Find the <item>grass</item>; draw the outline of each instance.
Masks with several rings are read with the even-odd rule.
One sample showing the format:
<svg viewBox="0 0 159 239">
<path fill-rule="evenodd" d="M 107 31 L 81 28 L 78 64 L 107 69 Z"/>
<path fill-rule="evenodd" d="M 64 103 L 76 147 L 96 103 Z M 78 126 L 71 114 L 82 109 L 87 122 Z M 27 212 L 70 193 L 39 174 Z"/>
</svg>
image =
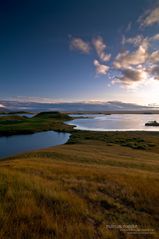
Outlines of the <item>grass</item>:
<svg viewBox="0 0 159 239">
<path fill-rule="evenodd" d="M 67 115 L 67 114 L 56 112 L 44 112 L 30 118 L 15 115 L 3 116 L 0 117 L 0 136 L 14 135 L 21 134 L 29 134 L 43 131 L 54 130 L 61 132 L 71 132 L 73 128 L 74 127 L 64 124 L 64 122 L 72 118 Z"/>
<path fill-rule="evenodd" d="M 86 140 L 95 140 L 107 143 L 107 145 L 111 146 L 114 144 L 135 149 L 153 151 L 159 152 L 158 140 L 159 134 L 158 132 L 144 132 L 140 131 L 128 132 L 122 132 L 118 131 L 114 132 L 103 132 L 83 131 L 75 130 L 72 135 L 68 143 L 72 143 L 71 144 L 80 142 Z"/>
<path fill-rule="evenodd" d="M 67 128 L 68 131 L 72 131 L 72 135 L 68 143 L 64 145 L 45 149 L 24 154 L 6 159 L 0 161 L 0 239 L 90 239 L 118 239 L 159 238 L 159 206 L 158 202 L 159 194 L 159 151 L 158 140 L 159 134 L 154 132 L 99 132 L 77 131 Z M 65 127 L 63 124 L 67 117 L 66 115 L 51 114 L 49 119 L 47 113 L 38 115 L 32 119 L 36 126 L 40 128 L 38 124 L 52 124 Z M 154 233 L 146 235 L 144 234 L 132 235 L 118 229 L 109 229 L 108 225 L 137 225 L 138 229 L 151 229 Z"/>
<path fill-rule="evenodd" d="M 0 114 L 5 115 L 11 115 L 24 114 L 32 114 L 32 112 L 24 111 L 0 111 Z"/>
<path fill-rule="evenodd" d="M 80 142 L 56 147 L 25 154 L 5 160 L 0 161 L 0 238 L 14 239 L 21 238 L 31 238 L 35 239 L 48 238 L 60 238 L 67 239 L 78 238 L 83 239 L 110 238 L 114 239 L 123 238 L 145 238 L 145 235 L 136 236 L 132 236 L 117 230 L 109 230 L 106 225 L 117 224 L 136 225 L 140 228 L 154 229 L 155 233 L 147 238 L 154 238 L 158 238 L 159 214 L 158 200 L 159 196 L 159 154 L 155 152 L 151 152 L 144 150 L 137 150 L 115 144 L 109 146 L 106 142 L 94 140 L 84 140 Z"/>
</svg>

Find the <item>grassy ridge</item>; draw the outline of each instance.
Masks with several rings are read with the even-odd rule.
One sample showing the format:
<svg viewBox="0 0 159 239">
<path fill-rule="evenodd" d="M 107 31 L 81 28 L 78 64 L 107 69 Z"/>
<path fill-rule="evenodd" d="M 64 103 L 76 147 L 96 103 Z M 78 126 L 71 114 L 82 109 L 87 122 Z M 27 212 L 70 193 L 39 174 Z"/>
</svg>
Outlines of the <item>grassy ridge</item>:
<svg viewBox="0 0 159 239">
<path fill-rule="evenodd" d="M 72 119 L 67 114 L 56 112 L 43 112 L 45 113 L 40 113 L 37 115 L 31 118 L 20 116 L 10 115 L 12 116 L 1 116 L 0 119 L 0 136 L 5 135 L 6 135 L 27 134 L 44 131 L 53 130 L 64 132 L 72 131 L 73 126 L 66 125 L 65 126 L 64 121 Z"/>
<path fill-rule="evenodd" d="M 108 145 L 111 146 L 114 144 L 121 145 L 119 146 L 129 147 L 129 148 L 142 150 L 159 152 L 158 137 L 159 139 L 159 132 L 147 132 L 137 131 L 131 132 L 133 131 L 127 132 L 122 132 L 118 131 L 110 132 L 101 132 L 85 131 L 75 130 L 71 136 L 68 142 L 69 143 L 73 144 L 74 143 L 78 143 L 83 141 L 94 140 L 104 142 Z"/>
<path fill-rule="evenodd" d="M 158 238 L 159 218 L 159 209 L 158 205 L 159 191 L 159 154 L 152 150 L 137 150 L 115 144 L 109 146 L 105 141 L 87 139 L 77 143 L 60 146 L 26 154 L 6 160 L 0 162 L 0 238 L 14 239 L 17 238 L 28 238 L 38 239 L 44 238 L 83 239 L 110 238 L 114 239 L 123 238 L 145 238 L 145 235 L 135 236 L 115 230 L 109 230 L 105 225 L 116 224 L 137 224 L 139 228 L 145 228 L 154 229 L 155 233 L 146 238 Z"/>
</svg>

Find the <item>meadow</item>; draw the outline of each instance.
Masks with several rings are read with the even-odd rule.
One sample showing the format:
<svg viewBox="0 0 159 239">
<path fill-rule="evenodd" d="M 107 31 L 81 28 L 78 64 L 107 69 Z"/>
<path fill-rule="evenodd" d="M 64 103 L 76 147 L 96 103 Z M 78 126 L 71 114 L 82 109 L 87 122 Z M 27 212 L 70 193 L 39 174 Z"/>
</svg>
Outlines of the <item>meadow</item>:
<svg viewBox="0 0 159 239">
<path fill-rule="evenodd" d="M 0 239 L 55 239 L 112 239 L 159 238 L 159 206 L 158 202 L 159 194 L 159 147 L 158 143 L 159 133 L 151 132 L 97 132 L 77 131 L 70 128 L 66 129 L 63 123 L 67 116 L 62 119 L 54 119 L 59 128 L 61 124 L 64 129 L 73 133 L 67 144 L 59 146 L 23 154 L 0 161 Z M 46 115 L 40 115 L 41 119 L 38 117 L 34 119 L 44 123 Z M 139 230 L 137 235 L 129 232 L 135 226 L 135 233 Z M 131 227 L 126 233 L 126 227 Z"/>
<path fill-rule="evenodd" d="M 46 112 L 44 113 L 40 113 L 30 118 L 23 116 L 10 114 L 6 116 L 0 116 L 0 136 L 14 135 L 21 134 L 30 134 L 38 132 L 46 131 L 51 130 L 55 130 L 59 132 L 66 132 L 70 131 L 74 127 L 65 124 L 62 122 L 72 119 L 71 117 L 66 114 L 58 112 Z"/>
</svg>

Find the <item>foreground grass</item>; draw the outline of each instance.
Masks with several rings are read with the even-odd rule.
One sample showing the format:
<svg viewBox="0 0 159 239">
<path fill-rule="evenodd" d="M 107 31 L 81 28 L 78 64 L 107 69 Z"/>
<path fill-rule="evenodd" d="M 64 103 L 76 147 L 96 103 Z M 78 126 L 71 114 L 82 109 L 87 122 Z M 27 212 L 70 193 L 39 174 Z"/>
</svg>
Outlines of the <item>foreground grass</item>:
<svg viewBox="0 0 159 239">
<path fill-rule="evenodd" d="M 124 147 L 117 143 L 109 143 L 102 140 L 104 138 L 90 140 L 87 134 L 79 136 L 79 131 L 77 135 L 72 138 L 69 144 L 25 154 L 6 160 L 0 161 L 0 238 L 7 239 L 45 239 L 49 238 L 70 239 L 91 239 L 106 238 L 115 239 L 122 238 L 126 239 L 139 238 L 159 238 L 158 230 L 159 226 L 159 206 L 158 202 L 159 194 L 159 155 L 155 148 L 143 150 L 132 149 L 129 147 Z M 136 225 L 141 229 L 153 229 L 155 233 L 147 235 L 131 235 L 125 232 L 115 229 L 110 230 L 107 226 L 112 224 L 119 225 Z"/>
</svg>

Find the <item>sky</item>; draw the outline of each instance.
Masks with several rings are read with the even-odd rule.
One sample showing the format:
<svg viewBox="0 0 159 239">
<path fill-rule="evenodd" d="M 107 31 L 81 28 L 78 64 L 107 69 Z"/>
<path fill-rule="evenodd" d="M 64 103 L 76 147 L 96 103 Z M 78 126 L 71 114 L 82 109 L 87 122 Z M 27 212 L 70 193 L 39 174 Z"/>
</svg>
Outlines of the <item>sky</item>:
<svg viewBox="0 0 159 239">
<path fill-rule="evenodd" d="M 78 102 L 119 101 L 146 105 L 150 104 L 159 104 L 159 1 L 149 0 L 80 0 L 29 0 L 25 1 L 17 0 L 0 1 L 0 99 L 13 99 L 21 101 L 56 102 Z"/>
</svg>

